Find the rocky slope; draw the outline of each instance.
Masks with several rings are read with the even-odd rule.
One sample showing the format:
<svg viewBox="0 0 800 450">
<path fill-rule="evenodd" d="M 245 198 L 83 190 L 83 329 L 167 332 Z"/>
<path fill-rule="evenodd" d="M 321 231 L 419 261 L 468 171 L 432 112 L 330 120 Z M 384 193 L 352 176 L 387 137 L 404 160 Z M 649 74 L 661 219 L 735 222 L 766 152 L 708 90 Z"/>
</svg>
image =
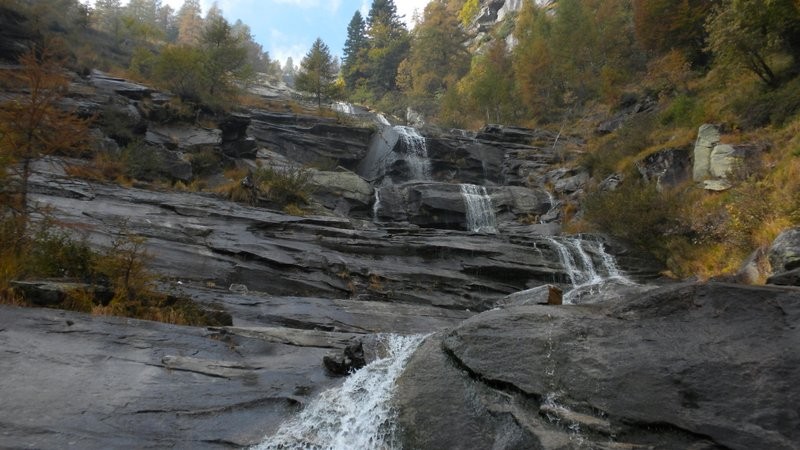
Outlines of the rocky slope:
<svg viewBox="0 0 800 450">
<path fill-rule="evenodd" d="M 365 111 L 355 118 L 327 118 L 252 110 L 220 118 L 214 129 L 177 117 L 164 93 L 96 72 L 87 80 L 76 79 L 67 107 L 101 115 L 95 151 L 119 159 L 121 145 L 137 137 L 162 157 L 159 176 L 188 183 L 196 178 L 190 156 L 208 151 L 241 166 L 299 167 L 311 163 L 330 167 L 313 170 L 314 208 L 301 218 L 268 207 L 231 203 L 215 194 L 155 190 L 81 181 L 64 175 L 63 159 L 37 162 L 29 198 L 100 248 L 123 228 L 145 237 L 164 290 L 181 293 L 210 308 L 231 314 L 233 326 L 202 329 L 54 311 L 3 307 L 0 311 L 0 389 L 5 394 L 0 413 L 0 447 L 61 448 L 65 443 L 83 448 L 206 448 L 254 445 L 322 390 L 342 383 L 321 364 L 330 352 L 339 357 L 348 345 L 361 341 L 369 361 L 381 354 L 381 333 L 414 334 L 436 332 L 415 355 L 401 383 L 398 404 L 407 448 L 566 448 L 628 443 L 675 448 L 696 444 L 746 448 L 733 442 L 767 442 L 779 449 L 796 437 L 797 412 L 785 381 L 796 378 L 797 291 L 787 288 L 748 288 L 726 285 L 685 285 L 653 292 L 625 281 L 603 288 L 594 283 L 622 272 L 640 283 L 658 277 L 659 266 L 603 236 L 559 236 L 559 204 L 577 199 L 589 177 L 582 170 L 564 166 L 563 144 L 575 138 L 513 127 L 489 126 L 477 133 L 425 129 L 425 170 L 420 171 L 420 149 L 407 138 L 416 132 L 373 120 Z M 545 285 L 588 285 L 569 299 L 582 305 L 539 306 L 535 292 L 507 295 Z M 479 194 L 495 221 L 478 233 L 471 228 L 472 212 L 464 186 Z M 787 271 L 796 270 L 793 239 L 773 252 Z M 495 310 L 496 303 L 526 305 Z"/>
</svg>

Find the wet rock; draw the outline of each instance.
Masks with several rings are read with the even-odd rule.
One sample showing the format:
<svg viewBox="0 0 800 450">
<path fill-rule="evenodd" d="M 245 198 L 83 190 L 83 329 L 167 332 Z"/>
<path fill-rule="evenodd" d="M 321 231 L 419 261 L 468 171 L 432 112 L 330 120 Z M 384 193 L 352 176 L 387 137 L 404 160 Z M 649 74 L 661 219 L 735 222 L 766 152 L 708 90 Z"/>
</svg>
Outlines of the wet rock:
<svg viewBox="0 0 800 450">
<path fill-rule="evenodd" d="M 250 116 L 242 114 L 231 114 L 222 120 L 219 125 L 221 132 L 221 144 L 222 152 L 227 156 L 233 158 L 242 158 L 251 159 L 255 158 L 258 152 L 258 144 L 255 139 L 247 135 L 247 130 L 251 122 Z"/>
<path fill-rule="evenodd" d="M 362 368 L 366 365 L 366 361 L 364 352 L 363 343 L 358 340 L 347 345 L 340 354 L 326 355 L 323 359 L 323 364 L 330 375 L 337 376 L 346 376 L 357 370 Z"/>
<path fill-rule="evenodd" d="M 398 383 L 397 404 L 404 448 L 571 448 L 568 438 L 602 449 L 612 435 L 616 446 L 655 446 L 661 448 L 793 448 L 800 437 L 796 405 L 799 400 L 792 382 L 800 376 L 800 352 L 794 344 L 800 337 L 795 323 L 800 319 L 800 294 L 795 289 L 754 287 L 710 283 L 674 285 L 602 304 L 564 307 L 530 305 L 486 312 L 471 318 L 452 331 L 432 337 L 416 352 Z"/>
<path fill-rule="evenodd" d="M 218 448 L 220 441 L 239 448 L 257 444 L 310 396 L 330 386 L 336 381 L 326 377 L 319 362 L 328 349 L 288 345 L 216 330 L 170 325 L 124 318 L 103 317 L 55 310 L 0 306 L 0 341 L 3 347 L 0 385 L 3 395 L 1 447 L 64 448 L 65 442 L 82 449 L 187 447 L 198 448 Z M 314 386 L 300 398 L 296 386 Z"/>
<path fill-rule="evenodd" d="M 563 302 L 563 292 L 559 287 L 551 285 L 545 285 L 514 293 L 505 297 L 498 302 L 497 306 L 505 307 L 512 306 L 535 305 L 537 304 L 542 305 L 546 304 L 553 305 L 561 305 Z"/>
<path fill-rule="evenodd" d="M 365 157 L 373 128 L 338 124 L 334 119 L 325 119 L 317 117 L 259 111 L 252 116 L 249 135 L 255 138 L 259 145 L 270 149 L 290 158 L 297 163 L 313 165 L 332 161 L 336 165 L 340 165 L 350 170 L 355 170 L 359 162 Z"/>
</svg>

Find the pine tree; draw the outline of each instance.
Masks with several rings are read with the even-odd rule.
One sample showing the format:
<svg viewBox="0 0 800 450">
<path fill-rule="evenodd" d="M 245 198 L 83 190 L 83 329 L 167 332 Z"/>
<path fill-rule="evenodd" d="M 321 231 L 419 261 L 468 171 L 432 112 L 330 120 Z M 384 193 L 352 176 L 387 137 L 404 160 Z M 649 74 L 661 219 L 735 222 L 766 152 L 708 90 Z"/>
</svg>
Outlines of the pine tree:
<svg viewBox="0 0 800 450">
<path fill-rule="evenodd" d="M 358 9 L 354 14 L 347 28 L 347 38 L 344 45 L 343 53 L 342 72 L 346 87 L 351 90 L 355 87 L 357 80 L 364 76 L 362 69 L 368 46 L 366 34 L 366 23 Z"/>
<path fill-rule="evenodd" d="M 178 12 L 178 43 L 189 45 L 197 45 L 200 41 L 201 33 L 203 26 L 203 21 L 201 15 L 201 9 L 199 0 L 185 0 Z"/>
<path fill-rule="evenodd" d="M 409 34 L 402 22 L 393 0 L 374 0 L 367 19 L 367 35 L 369 42 L 369 48 L 366 61 L 367 85 L 376 97 L 380 97 L 397 89 L 396 80 L 400 63 L 406 57 L 410 43 Z"/>
<path fill-rule="evenodd" d="M 323 96 L 328 94 L 333 83 L 336 77 L 333 61 L 328 46 L 318 37 L 309 51 L 301 62 L 300 70 L 297 75 L 295 81 L 295 85 L 297 89 L 313 93 L 315 95 L 319 108 L 321 108 L 321 101 Z"/>
</svg>

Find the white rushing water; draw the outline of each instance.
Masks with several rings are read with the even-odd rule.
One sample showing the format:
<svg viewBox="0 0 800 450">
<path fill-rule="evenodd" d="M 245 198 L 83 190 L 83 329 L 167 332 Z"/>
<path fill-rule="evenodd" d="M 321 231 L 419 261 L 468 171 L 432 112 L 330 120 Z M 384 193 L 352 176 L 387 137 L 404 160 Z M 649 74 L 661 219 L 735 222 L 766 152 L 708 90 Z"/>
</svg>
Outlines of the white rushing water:
<svg viewBox="0 0 800 450">
<path fill-rule="evenodd" d="M 374 190 L 374 202 L 372 210 L 373 216 L 373 222 L 378 222 L 379 215 L 381 203 L 380 190 L 377 186 Z"/>
<path fill-rule="evenodd" d="M 339 101 L 337 101 L 332 104 L 332 110 L 339 112 L 349 115 L 355 115 L 356 111 L 351 103 Z"/>
<path fill-rule="evenodd" d="M 634 285 L 635 283 L 624 275 L 619 269 L 613 256 L 607 253 L 602 243 L 587 241 L 576 237 L 546 238 L 558 255 L 571 284 L 571 290 L 565 294 L 564 299 L 565 303 L 572 303 L 576 296 L 582 295 L 587 289 L 591 292 L 593 288 L 601 289 L 608 282 L 614 282 L 624 285 Z M 598 262 L 593 259 L 585 247 L 587 243 L 594 246 L 593 253 L 600 257 Z"/>
<path fill-rule="evenodd" d="M 495 213 L 489 196 L 485 187 L 469 184 L 461 184 L 460 188 L 466 209 L 467 228 L 471 231 L 485 233 L 497 233 Z"/>
<path fill-rule="evenodd" d="M 397 447 L 394 438 L 396 414 L 390 406 L 396 380 L 401 374 L 408 360 L 426 336 L 420 335 L 407 336 L 385 335 L 387 355 L 371 363 L 348 377 L 342 385 L 324 392 L 294 418 L 283 424 L 275 434 L 250 450 L 340 450 L 363 449 L 388 449 Z"/>
<path fill-rule="evenodd" d="M 428 159 L 427 144 L 425 139 L 414 127 L 400 126 L 395 126 L 394 129 L 398 134 L 406 149 L 407 153 L 405 156 L 405 160 L 411 171 L 413 179 L 420 180 L 429 180 L 431 177 L 431 171 L 430 160 Z"/>
</svg>

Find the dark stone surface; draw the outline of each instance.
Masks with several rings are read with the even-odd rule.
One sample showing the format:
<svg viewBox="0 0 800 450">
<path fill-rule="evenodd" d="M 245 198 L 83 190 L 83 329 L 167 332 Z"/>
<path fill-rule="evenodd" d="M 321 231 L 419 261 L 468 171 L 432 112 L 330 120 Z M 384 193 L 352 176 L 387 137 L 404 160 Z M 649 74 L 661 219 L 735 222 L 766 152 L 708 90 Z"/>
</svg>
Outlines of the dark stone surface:
<svg viewBox="0 0 800 450">
<path fill-rule="evenodd" d="M 654 181 L 660 184 L 658 186 L 669 187 L 675 186 L 690 178 L 692 174 L 692 149 L 688 148 L 667 148 L 649 155 L 637 163 L 637 167 L 642 177 L 647 181 Z"/>
<path fill-rule="evenodd" d="M 800 438 L 800 397 L 794 384 L 800 375 L 800 329 L 800 291 L 790 288 L 768 288 L 710 283 L 675 285 L 605 303 L 579 306 L 522 306 L 487 312 L 469 319 L 454 330 L 431 338 L 413 357 L 399 383 L 398 404 L 405 448 L 521 448 L 520 441 L 530 448 L 574 448 L 580 446 L 605 449 L 608 444 L 669 448 L 754 448 L 793 449 Z"/>
<path fill-rule="evenodd" d="M 794 228 L 783 231 L 773 242 L 770 247 L 768 254 L 769 260 L 774 273 L 778 273 L 793 270 L 800 267 L 800 228 Z"/>
<path fill-rule="evenodd" d="M 212 448 L 241 447 L 257 443 L 311 396 L 334 383 L 325 374 L 320 361 L 329 349 L 272 342 L 254 333 L 247 337 L 227 332 L 119 318 L 100 317 L 45 309 L 31 309 L 0 306 L 0 391 L 4 392 L 0 412 L 0 448 L 64 448 L 68 446 L 84 449 L 132 448 Z"/>
<path fill-rule="evenodd" d="M 255 138 L 259 144 L 290 158 L 300 164 L 318 164 L 322 162 L 332 161 L 350 170 L 355 170 L 358 164 L 365 157 L 373 129 L 371 128 L 340 124 L 333 119 L 259 111 L 253 113 L 249 130 L 249 135 Z"/>
</svg>

